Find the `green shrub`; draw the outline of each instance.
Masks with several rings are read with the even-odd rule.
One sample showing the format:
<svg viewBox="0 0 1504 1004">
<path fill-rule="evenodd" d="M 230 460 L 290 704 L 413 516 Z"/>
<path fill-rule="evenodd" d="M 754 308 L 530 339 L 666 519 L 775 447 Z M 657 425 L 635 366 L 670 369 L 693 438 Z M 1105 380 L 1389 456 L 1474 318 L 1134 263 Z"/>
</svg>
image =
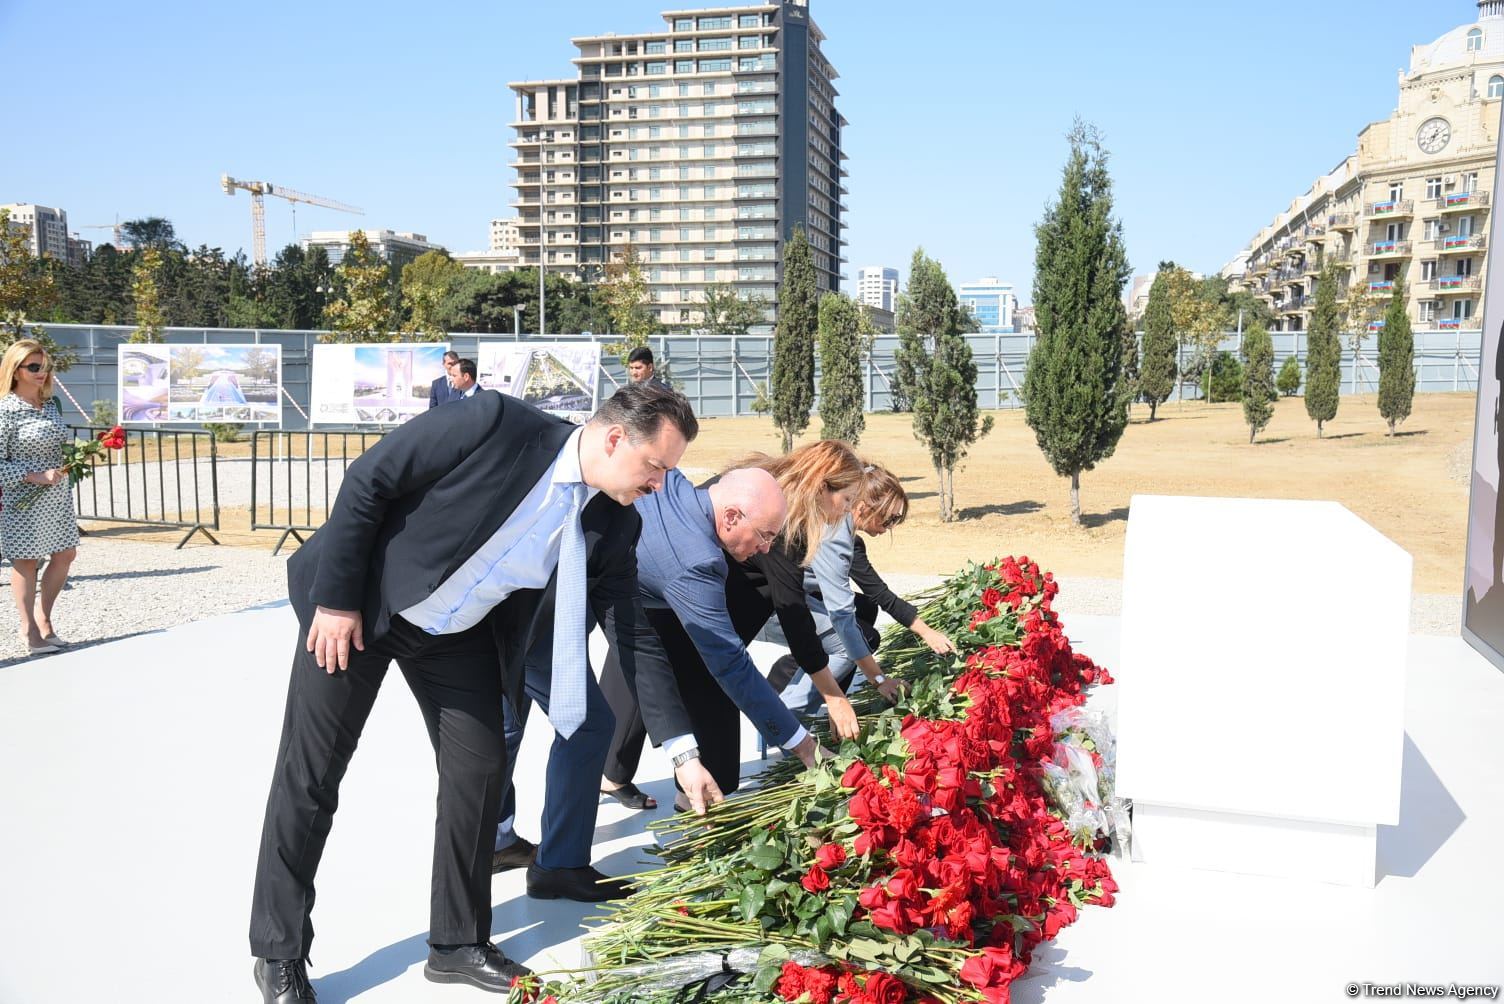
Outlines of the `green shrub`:
<svg viewBox="0 0 1504 1004">
<path fill-rule="evenodd" d="M 1243 368 L 1237 358 L 1227 351 L 1217 353 L 1212 365 L 1209 386 L 1209 399 L 1212 403 L 1240 401 L 1242 396 Z"/>
<path fill-rule="evenodd" d="M 1292 355 L 1286 359 L 1279 372 L 1276 382 L 1277 389 L 1282 397 L 1296 396 L 1300 388 L 1301 380 L 1301 367 L 1296 357 Z"/>
<path fill-rule="evenodd" d="M 242 423 L 206 423 L 204 427 L 213 437 L 216 442 L 229 443 L 238 442 L 243 428 Z"/>
<path fill-rule="evenodd" d="M 94 400 L 91 406 L 92 413 L 91 421 L 94 426 L 109 428 L 116 424 L 117 407 L 115 401 L 105 400 Z"/>
</svg>

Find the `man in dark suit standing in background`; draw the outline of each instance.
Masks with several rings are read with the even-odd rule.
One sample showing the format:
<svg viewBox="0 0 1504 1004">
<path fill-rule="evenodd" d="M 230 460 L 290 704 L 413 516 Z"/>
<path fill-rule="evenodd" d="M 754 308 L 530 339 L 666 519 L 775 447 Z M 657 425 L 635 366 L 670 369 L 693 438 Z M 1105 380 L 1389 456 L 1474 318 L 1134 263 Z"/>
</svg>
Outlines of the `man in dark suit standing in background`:
<svg viewBox="0 0 1504 1004">
<path fill-rule="evenodd" d="M 453 381 L 457 373 L 460 358 L 457 352 L 451 350 L 445 353 L 443 357 L 444 375 L 434 380 L 431 385 L 429 408 L 432 409 L 460 396 L 453 388 Z"/>
<path fill-rule="evenodd" d="M 500 993 L 526 969 L 507 959 L 489 942 L 491 860 L 504 760 L 501 701 L 533 692 L 565 743 L 580 735 L 603 745 L 614 724 L 586 659 L 586 635 L 596 620 L 636 686 L 656 736 L 689 729 L 661 644 L 643 615 L 637 584 L 635 547 L 642 522 L 631 502 L 657 490 L 699 428 L 685 398 L 660 388 L 631 385 L 615 394 L 584 427 L 576 427 L 492 390 L 426 413 L 397 428 L 350 466 L 328 521 L 289 561 L 289 595 L 300 624 L 280 745 L 261 840 L 250 931 L 256 978 L 266 1004 L 301 1004 L 316 1000 L 307 976 L 315 875 L 338 801 L 338 789 L 389 663 L 396 659 L 427 723 L 439 770 L 427 978 L 437 982 L 465 983 Z M 697 760 L 675 765 L 679 783 L 713 801 L 714 784 Z M 565 867 L 553 880 L 567 883 L 594 869 Z M 539 666 L 524 673 L 525 657 L 548 646 Z"/>
</svg>

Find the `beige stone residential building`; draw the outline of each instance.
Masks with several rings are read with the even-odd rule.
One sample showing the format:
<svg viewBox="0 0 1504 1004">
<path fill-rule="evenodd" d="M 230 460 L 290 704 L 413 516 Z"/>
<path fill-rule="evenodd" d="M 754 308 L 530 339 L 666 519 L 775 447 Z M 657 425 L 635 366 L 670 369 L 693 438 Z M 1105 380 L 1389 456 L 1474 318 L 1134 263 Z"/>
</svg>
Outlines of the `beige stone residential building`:
<svg viewBox="0 0 1504 1004">
<path fill-rule="evenodd" d="M 1504 92 L 1504 0 L 1480 0 L 1477 21 L 1459 26 L 1434 42 L 1413 47 L 1408 70 L 1400 71 L 1398 105 L 1388 119 L 1370 124 L 1359 133 L 1356 151 L 1322 177 L 1256 236 L 1222 271 L 1223 276 L 1261 296 L 1275 311 L 1278 330 L 1304 330 L 1309 321 L 1318 275 L 1327 263 L 1340 268 L 1339 294 L 1353 326 L 1376 327 L 1397 280 L 1404 281 L 1412 324 L 1419 330 L 1474 329 L 1481 323 L 1490 200 L 1495 181 L 1497 135 Z"/>
<path fill-rule="evenodd" d="M 663 325 L 684 328 L 700 323 L 705 290 L 711 283 L 731 285 L 740 296 L 776 300 L 783 245 L 795 226 L 803 226 L 812 248 L 818 287 L 839 290 L 845 256 L 843 118 L 835 108 L 837 73 L 820 51 L 824 36 L 810 16 L 808 0 L 770 0 L 760 3 L 665 12 L 657 30 L 576 38 L 575 76 L 514 83 L 515 178 L 519 260 L 524 267 L 537 265 L 542 251 L 547 268 L 594 277 L 631 243 L 643 259 L 651 308 Z"/>
</svg>

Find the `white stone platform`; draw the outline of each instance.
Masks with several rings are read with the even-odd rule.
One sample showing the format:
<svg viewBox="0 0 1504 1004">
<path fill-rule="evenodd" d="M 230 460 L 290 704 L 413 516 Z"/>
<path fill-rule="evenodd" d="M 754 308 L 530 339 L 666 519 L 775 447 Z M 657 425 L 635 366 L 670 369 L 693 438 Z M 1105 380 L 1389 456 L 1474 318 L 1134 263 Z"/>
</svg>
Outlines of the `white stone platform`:
<svg viewBox="0 0 1504 1004">
<path fill-rule="evenodd" d="M 278 606 L 207 620 L 0 670 L 0 1003 L 255 1001 L 246 929 L 258 833 L 278 732 L 295 626 L 289 609 Z M 1378 886 L 1367 889 L 1119 863 L 1120 902 L 1113 910 L 1091 908 L 1039 955 L 1032 973 L 1014 987 L 1015 1002 L 1345 1000 L 1348 982 L 1504 982 L 1498 911 L 1504 889 L 1498 858 L 1504 838 L 1504 776 L 1497 767 L 1504 730 L 1504 677 L 1457 639 L 1410 639 L 1401 823 L 1380 829 Z M 407 1004 L 491 999 L 472 989 L 430 985 L 423 979 L 434 786 L 432 755 L 416 706 L 394 669 L 346 780 L 321 872 L 312 972 L 322 1003 Z M 566 901 L 534 902 L 525 896 L 520 872 L 495 879 L 493 934 L 508 954 L 539 968 L 575 964 L 579 923 L 595 909 Z M 645 817 L 609 803 L 602 807 L 595 862 L 609 873 L 626 873 L 642 859 Z M 537 715 L 519 769 L 521 832 L 536 838 L 547 724 Z M 1117 619 L 1069 616 L 1066 624 L 1081 650 L 1116 670 Z M 667 805 L 673 791 L 665 758 L 649 749 L 643 764 L 644 787 Z M 1187 738 L 1187 755 L 1219 756 L 1213 708 L 1202 731 Z M 1321 728 L 1320 709 L 1310 709 L 1269 740 L 1299 743 L 1302 730 Z M 743 729 L 748 768 L 757 767 L 753 736 Z"/>
</svg>

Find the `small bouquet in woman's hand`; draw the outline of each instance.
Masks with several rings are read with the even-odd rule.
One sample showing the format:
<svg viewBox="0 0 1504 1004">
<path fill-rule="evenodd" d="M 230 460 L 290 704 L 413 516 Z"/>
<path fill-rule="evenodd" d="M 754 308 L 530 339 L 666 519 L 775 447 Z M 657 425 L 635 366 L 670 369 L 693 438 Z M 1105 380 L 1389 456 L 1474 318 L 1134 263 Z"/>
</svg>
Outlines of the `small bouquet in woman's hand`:
<svg viewBox="0 0 1504 1004">
<path fill-rule="evenodd" d="M 63 463 L 61 469 L 67 475 L 70 488 L 93 474 L 93 466 L 98 458 L 106 455 L 106 451 L 123 449 L 126 441 L 126 431 L 118 425 L 89 440 L 77 440 L 62 447 Z M 23 511 L 31 507 L 47 488 L 54 486 L 30 484 L 23 486 L 23 493 L 10 505 L 17 511 Z"/>
</svg>

